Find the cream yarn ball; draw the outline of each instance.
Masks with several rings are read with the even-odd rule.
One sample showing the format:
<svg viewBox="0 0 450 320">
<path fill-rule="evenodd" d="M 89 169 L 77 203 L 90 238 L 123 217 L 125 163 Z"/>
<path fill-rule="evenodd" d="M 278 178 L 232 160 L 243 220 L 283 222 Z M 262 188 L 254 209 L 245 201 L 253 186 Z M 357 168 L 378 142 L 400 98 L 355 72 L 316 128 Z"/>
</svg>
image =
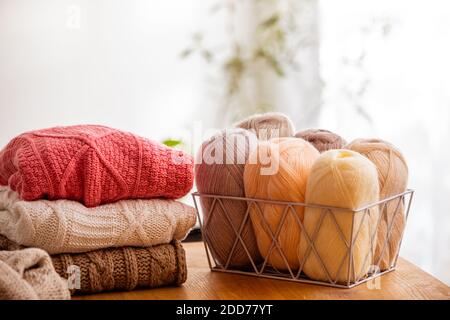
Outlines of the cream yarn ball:
<svg viewBox="0 0 450 320">
<path fill-rule="evenodd" d="M 344 210 L 328 210 L 310 207 L 306 208 L 304 216 L 304 227 L 312 241 L 317 226 L 318 230 L 314 243 L 315 248 L 329 274 L 322 268 L 321 264 L 314 251 L 308 249 L 309 242 L 303 232 L 300 243 L 300 256 L 304 260 L 303 271 L 310 279 L 325 281 L 335 281 L 342 283 L 353 282 L 365 276 L 373 263 L 373 258 L 375 245 L 372 246 L 371 238 L 375 238 L 378 209 L 373 207 L 365 218 L 363 213 L 356 213 L 350 211 L 378 201 L 379 190 L 377 170 L 374 164 L 365 157 L 354 151 L 337 149 L 325 152 L 318 158 L 313 167 L 309 176 L 306 192 L 306 203 L 340 208 Z M 345 244 L 349 244 L 354 241 L 352 259 L 355 267 L 349 270 L 349 251 Z M 322 222 L 318 227 L 323 212 L 324 216 Z M 342 233 L 338 230 L 337 226 L 341 227 Z M 352 236 L 352 225 L 354 229 Z"/>
</svg>

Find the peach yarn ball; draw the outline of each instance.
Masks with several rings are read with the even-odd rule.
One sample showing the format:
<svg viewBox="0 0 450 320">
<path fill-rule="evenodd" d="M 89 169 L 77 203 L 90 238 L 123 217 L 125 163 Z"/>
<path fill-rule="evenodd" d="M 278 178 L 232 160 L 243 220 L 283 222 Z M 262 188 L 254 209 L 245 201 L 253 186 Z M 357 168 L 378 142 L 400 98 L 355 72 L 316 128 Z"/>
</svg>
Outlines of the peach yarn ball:
<svg viewBox="0 0 450 320">
<path fill-rule="evenodd" d="M 358 152 L 366 157 L 374 163 L 377 168 L 380 188 L 380 200 L 402 193 L 406 191 L 408 180 L 408 169 L 406 161 L 403 155 L 395 146 L 388 142 L 377 139 L 356 139 L 345 148 Z M 394 264 L 397 256 L 406 221 L 405 222 L 404 205 L 400 198 L 388 202 L 385 207 L 379 206 L 384 209 L 380 214 L 382 215 L 379 224 L 377 234 L 378 239 L 375 254 L 375 264 L 379 262 L 379 266 L 382 271 L 386 270 Z M 389 240 L 387 244 L 389 227 L 392 223 Z"/>
</svg>

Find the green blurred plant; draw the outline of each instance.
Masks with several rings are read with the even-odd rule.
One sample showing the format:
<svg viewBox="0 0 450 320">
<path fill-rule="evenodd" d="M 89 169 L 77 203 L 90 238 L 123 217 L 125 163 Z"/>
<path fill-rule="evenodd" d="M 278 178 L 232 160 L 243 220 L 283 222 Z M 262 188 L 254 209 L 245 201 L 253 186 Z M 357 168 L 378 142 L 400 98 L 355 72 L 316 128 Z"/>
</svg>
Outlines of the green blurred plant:
<svg viewBox="0 0 450 320">
<path fill-rule="evenodd" d="M 169 147 L 174 147 L 178 146 L 182 144 L 182 140 L 168 139 L 166 139 L 162 141 L 163 144 Z"/>
<path fill-rule="evenodd" d="M 370 21 L 366 22 L 359 28 L 360 42 L 359 54 L 356 57 L 346 56 L 341 57 L 341 62 L 353 75 L 357 80 L 355 86 L 352 86 L 348 83 L 344 83 L 341 88 L 344 96 L 354 108 L 357 114 L 363 118 L 369 125 L 373 126 L 373 118 L 366 105 L 366 96 L 370 90 L 372 79 L 370 71 L 367 68 L 367 61 L 373 56 L 370 52 L 369 45 L 374 38 L 379 38 L 383 40 L 387 40 L 395 26 L 395 21 L 388 16 L 380 16 L 374 17 Z"/>
<path fill-rule="evenodd" d="M 233 24 L 226 29 L 231 31 L 231 41 L 225 44 L 225 51 L 222 45 L 220 50 L 214 49 L 205 45 L 206 34 L 198 32 L 194 34 L 190 45 L 181 52 L 181 58 L 187 58 L 195 54 L 199 55 L 208 63 L 219 65 L 226 80 L 225 95 L 225 103 L 229 103 L 241 92 L 243 82 L 245 78 L 254 76 L 253 72 L 261 67 L 265 68 L 281 78 L 285 76 L 288 69 L 299 70 L 296 60 L 296 55 L 300 46 L 301 39 L 294 39 L 298 33 L 298 24 L 295 15 L 295 4 L 297 0 L 251 0 L 231 1 L 221 0 L 211 9 L 212 15 L 225 9 L 230 21 L 235 21 L 236 7 L 244 1 L 250 2 L 256 12 L 252 15 L 257 21 L 253 36 L 255 38 L 249 44 L 239 40 L 237 34 L 242 30 L 237 30 Z M 265 106 L 249 106 L 254 109 L 263 109 L 267 111 L 274 108 L 264 102 Z M 221 54 L 226 51 L 225 57 Z"/>
</svg>

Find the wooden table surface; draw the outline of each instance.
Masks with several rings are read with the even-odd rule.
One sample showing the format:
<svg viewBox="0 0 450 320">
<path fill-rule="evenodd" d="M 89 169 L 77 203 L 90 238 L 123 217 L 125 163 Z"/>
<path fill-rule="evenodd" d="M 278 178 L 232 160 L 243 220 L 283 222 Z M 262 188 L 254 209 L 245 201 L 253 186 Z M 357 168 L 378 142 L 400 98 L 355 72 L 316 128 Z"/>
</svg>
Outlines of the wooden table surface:
<svg viewBox="0 0 450 320">
<path fill-rule="evenodd" d="M 380 289 L 371 288 L 368 284 L 363 284 L 351 289 L 342 289 L 298 283 L 215 272 L 209 270 L 203 243 L 199 242 L 183 243 L 186 251 L 188 268 L 188 277 L 186 283 L 180 287 L 168 287 L 127 292 L 114 292 L 74 297 L 80 299 L 223 299 L 353 299 L 450 299 L 450 288 L 443 283 L 406 260 L 400 258 L 396 270 L 380 277 Z"/>
</svg>

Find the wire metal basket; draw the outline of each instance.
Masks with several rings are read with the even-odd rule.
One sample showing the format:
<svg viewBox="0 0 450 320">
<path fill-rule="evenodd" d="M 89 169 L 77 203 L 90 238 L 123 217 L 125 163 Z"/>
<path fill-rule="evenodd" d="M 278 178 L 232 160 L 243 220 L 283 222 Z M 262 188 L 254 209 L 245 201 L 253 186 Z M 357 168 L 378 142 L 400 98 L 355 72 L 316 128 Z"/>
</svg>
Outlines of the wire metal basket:
<svg viewBox="0 0 450 320">
<path fill-rule="evenodd" d="M 199 221 L 208 261 L 211 270 L 221 272 L 321 285 L 325 285 L 340 288 L 351 288 L 394 270 L 396 266 L 404 230 L 404 226 L 399 232 L 399 237 L 396 241 L 396 248 L 387 267 L 380 268 L 380 262 L 385 252 L 393 246 L 391 236 L 395 227 L 394 222 L 397 217 L 401 217 L 405 224 L 408 218 L 414 191 L 408 190 L 400 194 L 390 197 L 355 210 L 293 202 L 204 194 L 196 192 L 192 194 Z M 283 231 L 283 224 L 289 215 L 294 218 L 289 221 L 297 223 L 302 235 L 302 241 L 307 241 L 306 251 L 298 268 L 291 268 L 278 240 L 280 235 Z M 337 233 L 346 251 L 343 257 L 332 257 L 341 261 L 336 273 L 332 272 L 318 249 L 317 237 L 320 232 L 324 219 L 335 225 Z M 245 226 L 252 223 L 251 217 L 257 217 L 262 220 L 271 239 L 270 249 L 262 261 L 254 261 L 242 234 Z M 211 241 L 210 218 L 214 214 L 223 214 L 223 222 L 232 228 L 234 239 L 231 249 L 227 254 L 226 262 L 219 263 L 214 247 L 215 243 Z M 363 266 L 370 263 L 370 267 L 361 274 L 355 269 L 355 259 L 354 252 L 363 224 L 372 221 L 372 231 L 369 235 L 370 247 L 364 258 Z M 313 214 L 318 214 L 318 219 L 313 231 L 308 232 L 304 224 L 295 212 L 298 207 L 315 209 Z M 266 205 L 275 205 L 283 208 L 278 225 L 274 230 L 270 228 L 263 214 Z M 242 217 L 242 221 L 236 227 L 232 221 L 226 206 L 233 202 L 240 202 L 246 205 L 246 210 Z M 309 277 L 304 271 L 305 262 L 313 255 L 326 278 L 319 278 Z M 248 265 L 244 267 L 235 267 L 229 264 L 238 244 L 244 249 L 249 261 Z M 269 257 L 275 249 L 286 264 L 286 268 L 282 269 L 271 266 Z M 339 216 L 344 210 L 346 214 L 351 214 L 351 227 L 344 232 L 338 222 Z M 378 257 L 374 255 L 376 242 L 379 235 L 380 222 L 386 218 L 383 240 L 378 240 Z M 203 212 L 201 201 L 208 200 L 210 205 L 208 212 Z M 343 269 L 346 274 L 344 280 L 340 275 Z"/>
</svg>

